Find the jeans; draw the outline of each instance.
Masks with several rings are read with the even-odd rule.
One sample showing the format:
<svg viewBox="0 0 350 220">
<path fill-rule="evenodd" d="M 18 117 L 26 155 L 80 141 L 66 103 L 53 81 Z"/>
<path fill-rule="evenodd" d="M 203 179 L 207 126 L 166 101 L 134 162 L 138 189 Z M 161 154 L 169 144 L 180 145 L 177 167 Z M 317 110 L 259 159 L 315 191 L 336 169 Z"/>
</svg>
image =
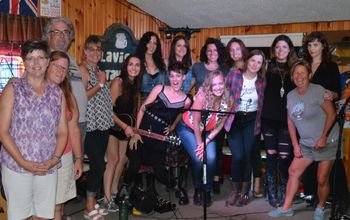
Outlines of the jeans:
<svg viewBox="0 0 350 220">
<path fill-rule="evenodd" d="M 195 189 L 199 189 L 203 187 L 203 162 L 196 155 L 195 151 L 197 147 L 197 142 L 193 130 L 186 125 L 182 120 L 177 127 L 177 134 L 179 135 L 184 147 L 188 153 L 191 159 L 192 166 L 193 184 Z M 212 141 L 206 146 L 207 164 L 206 168 L 207 174 L 206 178 L 207 182 L 205 190 L 210 192 L 212 191 L 213 181 L 216 163 L 216 145 L 215 141 Z M 208 137 L 209 132 L 207 132 Z"/>
<path fill-rule="evenodd" d="M 228 143 L 231 151 L 232 157 L 231 170 L 231 174 L 232 182 L 250 182 L 251 178 L 252 168 L 252 164 L 251 160 L 252 158 L 253 150 L 255 139 L 254 133 L 256 114 L 250 114 L 247 116 L 238 116 L 237 113 L 233 122 L 230 130 L 227 135 L 228 135 Z"/>
</svg>

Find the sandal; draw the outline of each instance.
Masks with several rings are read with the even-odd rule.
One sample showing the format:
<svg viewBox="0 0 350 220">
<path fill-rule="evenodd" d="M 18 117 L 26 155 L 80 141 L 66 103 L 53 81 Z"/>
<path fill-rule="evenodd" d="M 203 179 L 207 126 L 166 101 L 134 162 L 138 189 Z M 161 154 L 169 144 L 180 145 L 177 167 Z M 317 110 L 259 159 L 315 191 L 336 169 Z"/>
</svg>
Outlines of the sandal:
<svg viewBox="0 0 350 220">
<path fill-rule="evenodd" d="M 95 209 L 93 210 L 92 211 L 88 213 L 84 212 L 84 218 L 90 220 L 104 220 L 103 216 L 99 214 L 99 211 Z"/>
<path fill-rule="evenodd" d="M 98 215 L 99 214 L 103 216 L 108 215 L 108 210 L 102 207 L 98 204 L 96 203 L 94 207 L 96 208 L 94 209 L 98 211 Z"/>
</svg>

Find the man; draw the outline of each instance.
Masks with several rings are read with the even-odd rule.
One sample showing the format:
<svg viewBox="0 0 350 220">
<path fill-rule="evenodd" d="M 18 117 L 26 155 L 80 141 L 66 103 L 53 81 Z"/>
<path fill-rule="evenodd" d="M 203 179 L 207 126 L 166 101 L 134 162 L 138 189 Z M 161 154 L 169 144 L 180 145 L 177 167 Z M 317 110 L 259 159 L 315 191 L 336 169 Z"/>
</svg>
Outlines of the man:
<svg viewBox="0 0 350 220">
<path fill-rule="evenodd" d="M 43 39 L 47 41 L 52 52 L 53 51 L 57 50 L 67 52 L 71 44 L 74 39 L 75 34 L 74 29 L 72 22 L 68 19 L 64 17 L 54 17 L 49 20 L 45 27 L 44 32 Z M 69 55 L 70 61 L 69 72 L 73 93 L 76 99 L 78 105 L 79 113 L 79 126 L 81 134 L 81 142 L 83 147 L 85 138 L 86 132 L 86 123 L 87 125 L 86 117 L 87 101 L 88 101 L 86 92 L 78 66 L 76 62 L 75 58 Z M 82 146 L 82 153 L 84 151 Z"/>
</svg>

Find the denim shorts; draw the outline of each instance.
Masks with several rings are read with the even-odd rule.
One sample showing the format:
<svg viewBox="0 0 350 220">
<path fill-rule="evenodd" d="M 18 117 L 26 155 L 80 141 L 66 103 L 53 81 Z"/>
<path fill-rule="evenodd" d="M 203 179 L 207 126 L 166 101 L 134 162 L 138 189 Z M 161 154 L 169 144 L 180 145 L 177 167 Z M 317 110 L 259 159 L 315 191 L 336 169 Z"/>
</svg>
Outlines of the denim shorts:
<svg viewBox="0 0 350 220">
<path fill-rule="evenodd" d="M 335 160 L 336 156 L 337 147 L 338 145 L 338 141 L 337 141 L 327 144 L 325 147 L 317 149 L 316 148 L 303 145 L 300 145 L 303 156 L 304 157 L 308 158 L 315 161 Z"/>
</svg>

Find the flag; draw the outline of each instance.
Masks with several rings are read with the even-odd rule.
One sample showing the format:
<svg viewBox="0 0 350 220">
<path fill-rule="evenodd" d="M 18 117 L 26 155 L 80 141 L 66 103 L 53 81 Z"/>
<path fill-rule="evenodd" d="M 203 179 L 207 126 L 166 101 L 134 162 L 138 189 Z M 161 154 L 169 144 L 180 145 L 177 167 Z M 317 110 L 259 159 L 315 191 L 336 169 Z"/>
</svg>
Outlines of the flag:
<svg viewBox="0 0 350 220">
<path fill-rule="evenodd" d="M 38 14 L 38 0 L 0 0 L 0 12 L 2 12 L 12 14 L 27 16 L 37 16 Z"/>
</svg>

